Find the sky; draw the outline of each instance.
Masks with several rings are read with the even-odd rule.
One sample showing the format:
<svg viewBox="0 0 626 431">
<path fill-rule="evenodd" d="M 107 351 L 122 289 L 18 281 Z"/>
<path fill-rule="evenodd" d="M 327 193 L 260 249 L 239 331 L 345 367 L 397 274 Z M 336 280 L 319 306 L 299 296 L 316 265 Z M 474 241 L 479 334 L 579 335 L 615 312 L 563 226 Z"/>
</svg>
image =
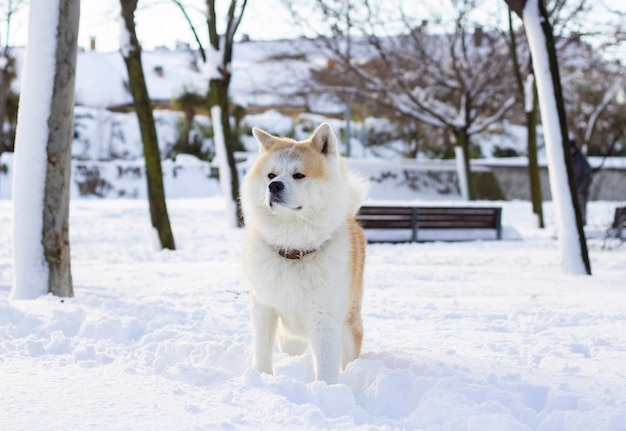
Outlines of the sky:
<svg viewBox="0 0 626 431">
<path fill-rule="evenodd" d="M 301 15 L 308 19 L 297 26 L 283 0 L 248 0 L 245 12 L 237 34 L 237 39 L 246 34 L 252 40 L 267 40 L 293 38 L 301 35 L 304 27 L 309 27 L 312 35 L 324 30 L 328 25 L 324 27 L 316 26 L 315 13 L 306 0 L 293 0 L 293 4 L 300 5 Z M 144 47 L 149 50 L 162 46 L 174 48 L 179 41 L 189 43 L 195 48 L 196 43 L 184 16 L 172 0 L 139 0 L 139 6 L 135 15 L 138 35 Z M 91 38 L 95 38 L 97 51 L 117 51 L 119 47 L 119 0 L 81 0 L 81 20 L 79 28 L 79 47 L 89 50 Z M 387 26 L 393 31 L 398 28 L 390 23 L 394 22 L 404 28 L 404 24 L 399 21 L 398 10 L 406 10 L 421 23 L 422 17 L 429 17 L 429 25 L 437 26 L 441 24 L 442 18 L 452 14 L 449 3 L 438 3 L 434 6 L 427 3 L 414 3 L 395 0 L 392 2 L 384 3 L 376 16 L 380 24 Z M 10 44 L 14 46 L 24 46 L 27 40 L 28 8 L 25 7 L 15 14 L 11 25 Z M 182 0 L 188 8 L 188 12 L 202 40 L 206 34 L 205 0 Z M 490 13 L 485 13 L 484 9 L 478 8 L 475 19 L 495 25 L 494 20 L 501 22 L 503 18 L 504 2 L 497 0 L 490 0 L 489 5 L 493 6 Z M 6 23 L 0 19 L 0 36 L 3 44 L 6 37 Z M 227 1 L 217 1 L 218 8 L 227 6 Z M 218 10 L 218 14 L 224 18 L 226 10 Z M 353 6 L 354 15 L 359 16 L 359 10 Z M 223 27 L 218 27 L 219 32 L 224 31 Z M 4 3 L 0 0 L 0 9 Z"/>
<path fill-rule="evenodd" d="M 192 47 L 196 46 L 193 36 L 180 10 L 169 0 L 140 0 L 136 18 L 138 35 L 145 49 L 152 49 L 162 46 L 174 48 L 178 42 L 190 43 Z M 299 36 L 301 32 L 281 0 L 249 0 L 238 33 L 238 38 L 245 34 L 253 40 L 261 40 L 291 38 Z M 119 47 L 119 24 L 116 18 L 119 14 L 119 0 L 81 0 L 81 21 L 79 29 L 79 44 L 82 49 L 89 49 L 91 39 L 95 38 L 97 51 L 117 51 Z M 450 12 L 449 7 L 441 3 L 434 5 L 423 3 L 400 2 L 402 8 L 409 8 L 411 15 L 418 17 L 429 17 L 429 25 L 436 25 L 439 20 Z M 478 8 L 474 18 L 481 22 L 488 22 L 490 26 L 506 21 L 505 2 L 500 0 L 487 0 Z M 24 46 L 27 39 L 28 8 L 23 8 L 14 16 L 9 37 L 11 46 Z M 202 39 L 206 39 L 206 24 L 204 16 L 205 0 L 184 0 L 185 5 L 197 5 L 196 9 L 190 8 L 189 13 Z M 3 44 L 6 37 L 6 22 L 0 19 L 0 40 Z M 305 8 L 303 16 L 312 17 L 312 12 Z M 381 22 L 389 23 L 389 17 L 380 16 Z M 225 1 L 218 1 L 218 7 L 227 5 Z M 491 11 L 485 15 L 485 8 L 488 4 Z M 620 50 L 615 56 L 622 57 L 624 51 Z M 315 26 L 313 18 L 309 18 L 309 22 Z M 397 13 L 398 8 L 394 7 L 392 13 Z M 614 3 L 613 7 L 623 7 Z M 598 22 L 597 15 L 594 22 Z"/>
<path fill-rule="evenodd" d="M 149 7 L 141 6 L 150 2 L 140 0 L 136 18 L 138 36 L 146 49 L 153 49 L 160 46 L 174 47 L 177 41 L 190 43 L 195 47 L 193 35 L 180 10 L 169 0 L 158 0 L 150 3 Z M 119 0 L 81 0 L 81 20 L 79 28 L 79 47 L 89 50 L 91 38 L 95 38 L 97 51 L 115 51 L 119 49 L 119 24 L 117 18 L 119 14 Z M 247 34 L 253 39 L 277 39 L 294 37 L 294 31 L 290 23 L 290 14 L 279 0 L 265 0 L 261 1 L 249 1 L 237 35 Z M 24 46 L 27 40 L 28 9 L 24 8 L 16 14 L 11 25 L 10 44 L 16 46 Z M 202 10 L 190 9 L 189 13 L 201 38 L 206 34 L 206 25 Z M 6 35 L 6 26 L 4 22 L 0 24 L 3 45 Z M 200 6 L 204 4 L 204 0 L 198 0 L 194 2 Z M 192 0 L 184 3 L 194 3 Z"/>
</svg>

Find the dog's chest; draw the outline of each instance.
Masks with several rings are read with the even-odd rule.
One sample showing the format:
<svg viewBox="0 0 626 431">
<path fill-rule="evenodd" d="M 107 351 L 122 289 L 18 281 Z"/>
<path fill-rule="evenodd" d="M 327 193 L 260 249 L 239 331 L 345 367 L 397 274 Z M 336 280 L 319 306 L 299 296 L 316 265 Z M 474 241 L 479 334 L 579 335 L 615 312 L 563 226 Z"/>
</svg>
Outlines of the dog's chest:
<svg viewBox="0 0 626 431">
<path fill-rule="evenodd" d="M 271 262 L 264 266 L 264 277 L 253 284 L 258 296 L 275 305 L 304 303 L 309 302 L 317 297 L 325 295 L 325 291 L 330 281 L 327 269 L 316 262 L 307 262 L 313 261 L 314 257 L 306 256 L 301 260 L 292 260 L 284 258 L 276 253 Z"/>
<path fill-rule="evenodd" d="M 307 334 L 314 323 L 322 315 L 333 320 L 340 318 L 346 308 L 348 292 L 348 285 L 338 273 L 332 271 L 333 266 L 325 265 L 320 265 L 316 262 L 306 262 L 307 255 L 300 261 L 289 261 L 281 256 L 271 275 L 259 282 L 255 283 L 254 289 L 257 300 L 269 306 L 276 311 L 282 322 L 285 329 L 291 334 Z"/>
<path fill-rule="evenodd" d="M 274 308 L 278 311 L 286 313 L 311 308 L 325 308 L 337 301 L 343 301 L 348 294 L 349 288 L 349 277 L 346 271 L 344 262 L 337 262 L 330 250 L 320 250 L 304 257 L 300 260 L 293 260 L 285 258 L 275 252 L 264 261 L 257 261 L 256 275 L 252 281 L 252 286 L 258 299 Z"/>
</svg>

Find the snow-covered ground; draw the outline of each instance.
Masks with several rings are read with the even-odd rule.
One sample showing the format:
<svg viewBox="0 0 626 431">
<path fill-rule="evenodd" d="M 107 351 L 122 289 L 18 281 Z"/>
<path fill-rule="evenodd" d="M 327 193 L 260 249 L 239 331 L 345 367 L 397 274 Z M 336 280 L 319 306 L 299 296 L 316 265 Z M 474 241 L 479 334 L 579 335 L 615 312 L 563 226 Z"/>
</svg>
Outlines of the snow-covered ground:
<svg viewBox="0 0 626 431">
<path fill-rule="evenodd" d="M 278 355 L 276 375 L 261 375 L 250 368 L 251 360 L 248 300 L 240 270 L 239 255 L 243 231 L 228 227 L 221 197 L 170 200 L 168 204 L 178 251 L 153 251 L 145 200 L 72 200 L 71 205 L 72 268 L 76 298 L 63 300 L 49 296 L 30 301 L 8 300 L 13 274 L 11 235 L 12 201 L 0 202 L 0 430 L 88 429 L 92 430 L 333 429 L 396 429 L 501 431 L 544 430 L 626 430 L 626 246 L 613 241 L 603 248 L 602 235 L 618 202 L 591 202 L 589 209 L 589 246 L 594 276 L 562 275 L 551 203 L 544 204 L 548 229 L 535 229 L 528 202 L 503 202 L 504 241 L 369 245 L 364 308 L 365 335 L 362 358 L 349 365 L 336 386 L 312 381 L 311 354 L 291 358 Z"/>
</svg>

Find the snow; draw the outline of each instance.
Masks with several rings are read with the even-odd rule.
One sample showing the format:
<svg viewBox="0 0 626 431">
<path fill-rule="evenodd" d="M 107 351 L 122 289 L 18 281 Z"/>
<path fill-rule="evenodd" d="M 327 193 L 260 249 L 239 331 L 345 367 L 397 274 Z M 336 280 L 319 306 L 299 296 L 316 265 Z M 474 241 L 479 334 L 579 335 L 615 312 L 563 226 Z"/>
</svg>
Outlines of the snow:
<svg viewBox="0 0 626 431">
<path fill-rule="evenodd" d="M 56 39 L 59 10 L 59 1 L 32 1 L 29 14 L 29 41 L 25 54 L 25 58 L 22 89 L 18 113 L 15 148 L 13 184 L 14 210 L 19 215 L 16 219 L 13 231 L 15 246 L 15 262 L 14 285 L 12 292 L 14 298 L 34 298 L 48 291 L 48 270 L 41 241 L 41 235 L 43 228 L 43 212 L 45 179 L 47 164 L 48 119 L 50 113 L 55 71 Z"/>
<path fill-rule="evenodd" d="M 465 159 L 462 146 L 455 145 L 454 149 L 457 172 L 457 176 L 459 180 L 459 186 L 463 199 L 467 201 L 469 200 L 469 184 L 466 171 L 465 170 Z"/>
<path fill-rule="evenodd" d="M 118 53 L 99 54 L 92 52 L 80 52 L 77 56 L 77 62 L 76 85 L 75 95 L 76 103 L 93 107 L 103 108 L 124 103 L 132 103 L 132 97 L 124 85 L 127 80 L 126 76 L 121 74 L 121 67 L 125 67 L 121 61 L 122 55 Z M 92 85 L 95 81 L 99 85 Z M 121 34 L 128 35 L 127 31 Z"/>
<path fill-rule="evenodd" d="M 223 59 L 224 55 L 221 49 L 220 50 L 216 49 L 213 45 L 209 45 L 205 50 L 205 54 L 207 55 L 207 59 L 203 66 L 203 72 L 204 77 L 207 81 L 214 80 L 221 80 L 223 76 L 218 67 L 223 63 Z"/>
<path fill-rule="evenodd" d="M 573 200 L 569 187 L 569 183 L 563 150 L 562 134 L 559 118 L 545 38 L 540 21 L 539 0 L 525 2 L 523 14 L 523 21 L 533 61 L 533 67 L 536 77 L 541 117 L 546 145 L 546 156 L 548 160 L 551 195 L 554 202 L 557 215 L 561 256 L 561 265 L 564 272 L 574 274 L 586 274 L 586 270 L 582 255 Z"/>
<path fill-rule="evenodd" d="M 439 200 L 454 201 L 460 200 L 460 195 L 454 162 L 440 160 L 436 161 L 423 162 L 406 159 L 380 160 L 374 159 L 356 159 L 350 158 L 345 161 L 349 167 L 372 181 L 369 194 L 369 198 L 411 202 L 418 200 L 422 202 Z M 132 198 L 147 199 L 144 161 L 140 159 L 103 161 L 87 160 L 73 160 L 70 182 L 70 197 L 74 199 L 83 197 L 100 198 Z M 165 191 L 167 198 L 179 198 L 206 197 L 214 195 L 222 186 L 212 172 L 214 167 L 227 169 L 226 161 L 222 166 L 214 159 L 215 164 L 199 160 L 192 155 L 178 154 L 175 160 L 167 159 L 161 161 Z M 12 199 L 11 191 L 13 154 L 4 152 L 0 157 L 0 199 Z M 238 170 L 241 177 L 258 154 L 258 148 L 253 152 L 236 154 L 237 160 L 245 160 L 238 164 Z M 473 170 L 478 171 L 485 168 L 477 167 Z M 222 193 L 230 196 L 230 191 Z"/>
<path fill-rule="evenodd" d="M 309 88 L 311 69 L 325 66 L 329 54 L 321 48 L 316 41 L 304 39 L 236 43 L 233 52 L 233 63 L 226 66 L 231 73 L 230 96 L 234 104 L 259 106 L 306 105 L 316 112 L 343 112 L 343 107 L 335 94 L 319 94 L 301 90 Z M 199 94 L 206 94 L 208 87 L 207 77 L 222 75 L 217 69 L 222 63 L 221 56 L 223 52 L 207 47 L 208 61 L 203 64 L 196 51 L 182 48 L 171 50 L 164 49 L 142 50 L 141 56 L 149 94 L 153 100 L 169 101 L 187 91 L 193 91 Z M 121 51 L 107 52 L 79 51 L 77 55 L 76 104 L 93 107 L 115 107 L 132 103 L 132 96 L 126 85 L 128 78 L 122 55 L 128 55 L 130 36 L 121 17 L 119 21 L 121 44 Z M 19 93 L 21 80 L 24 48 L 16 47 L 11 50 L 16 59 L 16 70 L 18 77 L 12 84 L 13 90 Z M 162 76 L 154 73 L 156 67 L 163 71 Z M 93 85 L 94 81 L 103 85 Z"/>
<path fill-rule="evenodd" d="M 251 129 L 252 127 L 256 127 L 276 136 L 288 136 L 294 127 L 294 122 L 292 118 L 282 114 L 278 111 L 270 108 L 262 113 L 256 114 L 246 115 L 243 120 L 243 124 Z M 248 150 L 258 150 L 258 142 L 253 138 L 254 144 L 251 146 L 245 145 Z"/>
<path fill-rule="evenodd" d="M 11 229 L 0 229 L 0 397 L 2 429 L 19 430 L 72 429 L 113 430 L 231 429 L 494 430 L 626 430 L 626 353 L 624 269 L 626 247 L 612 241 L 604 249 L 602 235 L 618 202 L 589 203 L 590 255 L 595 270 L 592 277 L 561 273 L 552 204 L 545 203 L 546 230 L 535 229 L 530 202 L 503 202 L 503 224 L 520 232 L 521 240 L 380 244 L 368 246 L 363 307 L 365 332 L 362 358 L 349 365 L 336 386 L 313 381 L 311 354 L 290 358 L 276 353 L 276 375 L 262 375 L 251 369 L 251 338 L 247 294 L 238 263 L 244 231 L 228 226 L 222 197 L 167 201 L 178 250 L 152 250 L 148 203 L 143 200 L 72 200 L 70 228 L 75 298 L 63 299 L 47 295 L 28 301 L 9 299 L 13 271 Z M 13 201 L 0 200 L 0 227 L 13 223 Z"/>
<path fill-rule="evenodd" d="M 13 430 L 76 429 L 112 430 L 233 429 L 308 429 L 541 430 L 626 430 L 626 354 L 624 270 L 626 247 L 615 240 L 602 240 L 618 202 L 589 202 L 587 231 L 594 276 L 562 274 L 557 210 L 550 201 L 543 204 L 548 229 L 538 230 L 529 202 L 476 202 L 503 206 L 504 240 L 369 245 L 366 265 L 364 311 L 365 334 L 362 357 L 348 366 L 336 386 L 313 381 L 312 355 L 289 357 L 276 353 L 276 375 L 262 375 L 251 369 L 251 336 L 246 288 L 241 277 L 239 258 L 244 230 L 234 228 L 225 214 L 235 214 L 208 173 L 209 166 L 180 154 L 175 162 L 163 161 L 166 186 L 169 212 L 178 250 L 154 250 L 144 179 L 118 178 L 119 188 L 140 199 L 77 199 L 77 189 L 72 191 L 70 230 L 75 298 L 63 299 L 31 291 L 29 302 L 10 295 L 12 282 L 23 269 L 13 254 L 37 260 L 41 222 L 28 217 L 42 202 L 39 178 L 45 171 L 45 147 L 34 149 L 44 128 L 18 126 L 18 146 L 30 147 L 28 164 L 15 154 L 12 201 L 0 192 L 0 226 L 15 229 L 0 229 L 0 382 L 0 428 Z M 235 50 L 233 97 L 238 103 L 270 104 L 299 97 L 292 93 L 309 75 L 310 64 L 325 64 L 324 52 L 311 50 L 303 61 L 292 61 L 283 48 L 310 43 L 301 39 L 279 45 L 241 44 Z M 437 177 L 404 160 L 383 171 L 375 160 L 349 160 L 349 164 L 365 174 L 376 171 L 373 198 L 420 199 L 421 203 L 463 204 L 458 188 L 450 186 L 454 168 L 432 160 L 427 165 L 441 165 Z M 82 108 L 82 114 L 96 117 L 74 143 L 75 157 L 135 159 L 141 153 L 133 117 Z M 124 87 L 125 71 L 120 53 L 82 53 L 78 58 L 77 103 L 100 108 L 132 101 Z M 150 95 L 166 101 L 188 87 L 206 92 L 206 76 L 190 69 L 192 55 L 178 52 L 142 53 Z M 42 94 L 50 89 L 34 86 L 48 68 L 45 57 L 37 55 L 37 79 L 25 71 L 19 122 L 48 113 L 45 104 L 29 104 L 29 88 Z M 295 124 L 274 112 L 249 117 L 246 122 L 280 135 L 303 132 L 307 125 Z M 92 161 L 107 178 L 115 177 L 116 165 Z M 36 261 L 27 276 L 39 278 Z M 159 66 L 164 76 L 149 72 Z M 258 93 L 262 81 L 267 91 Z"/>
<path fill-rule="evenodd" d="M 524 82 L 524 109 L 526 113 L 530 113 L 533 111 L 534 107 L 535 98 L 534 91 L 535 84 L 534 75 L 530 72 Z"/>
<path fill-rule="evenodd" d="M 125 58 L 128 58 L 133 49 L 132 43 L 131 38 L 132 40 L 131 34 L 126 24 L 124 17 L 120 16 L 118 18 L 120 29 L 119 42 L 121 55 Z"/>
</svg>

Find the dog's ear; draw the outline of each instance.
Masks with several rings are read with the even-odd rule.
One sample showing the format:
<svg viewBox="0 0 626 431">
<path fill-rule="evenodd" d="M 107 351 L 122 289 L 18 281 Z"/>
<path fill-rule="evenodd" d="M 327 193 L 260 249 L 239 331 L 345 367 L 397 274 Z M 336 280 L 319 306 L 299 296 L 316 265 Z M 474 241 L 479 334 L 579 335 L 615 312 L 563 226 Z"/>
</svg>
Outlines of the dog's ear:
<svg viewBox="0 0 626 431">
<path fill-rule="evenodd" d="M 325 155 L 330 154 L 337 154 L 337 138 L 331 127 L 328 123 L 322 123 L 314 132 L 311 138 L 311 142 L 313 147 L 319 152 Z"/>
<path fill-rule="evenodd" d="M 272 135 L 258 128 L 252 128 L 252 132 L 254 136 L 260 144 L 260 152 L 262 152 L 270 149 L 272 145 L 275 141 L 275 137 Z"/>
</svg>

